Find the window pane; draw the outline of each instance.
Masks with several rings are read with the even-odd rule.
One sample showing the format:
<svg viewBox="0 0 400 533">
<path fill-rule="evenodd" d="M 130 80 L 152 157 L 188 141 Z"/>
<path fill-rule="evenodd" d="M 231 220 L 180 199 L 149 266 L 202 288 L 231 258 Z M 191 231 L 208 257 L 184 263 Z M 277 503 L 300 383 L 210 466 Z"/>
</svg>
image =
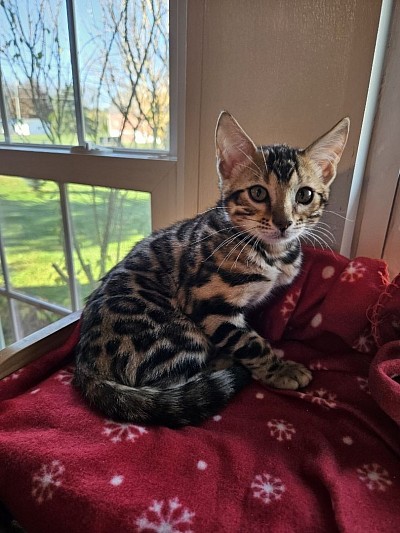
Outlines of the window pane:
<svg viewBox="0 0 400 533">
<path fill-rule="evenodd" d="M 74 237 L 74 263 L 82 300 L 95 288 L 97 281 L 129 251 L 133 245 L 151 232 L 151 194 L 146 192 L 140 192 L 70 184 L 68 188 L 68 194 Z"/>
<path fill-rule="evenodd" d="M 70 308 L 70 299 L 66 272 L 58 186 L 53 182 L 13 177 L 0 176 L 0 220 L 7 264 L 12 288 L 26 294 L 35 297 Z"/>
<path fill-rule="evenodd" d="M 60 316 L 52 312 L 34 307 L 28 304 L 17 301 L 15 301 L 15 306 L 21 334 L 24 337 L 60 319 Z"/>
<path fill-rule="evenodd" d="M 76 3 L 78 45 L 84 113 L 87 139 L 106 146 L 127 148 L 169 150 L 169 0 L 127 0 L 123 1 L 105 0 L 96 3 L 91 0 L 81 0 Z"/>
<path fill-rule="evenodd" d="M 11 141 L 17 143 L 54 144 L 77 144 L 71 66 L 65 0 L 8 0 L 0 3 L 0 57 Z"/>
<path fill-rule="evenodd" d="M 0 118 L 0 142 L 4 142 L 5 140 L 4 129 L 2 120 Z"/>
<path fill-rule="evenodd" d="M 4 287 L 5 285 L 3 270 L 3 268 L 1 258 L 0 259 L 0 287 Z M 1 223 L 1 219 L 0 221 Z"/>
<path fill-rule="evenodd" d="M 8 301 L 5 296 L 0 295 L 0 349 L 15 342 L 11 321 L 10 312 Z"/>
</svg>

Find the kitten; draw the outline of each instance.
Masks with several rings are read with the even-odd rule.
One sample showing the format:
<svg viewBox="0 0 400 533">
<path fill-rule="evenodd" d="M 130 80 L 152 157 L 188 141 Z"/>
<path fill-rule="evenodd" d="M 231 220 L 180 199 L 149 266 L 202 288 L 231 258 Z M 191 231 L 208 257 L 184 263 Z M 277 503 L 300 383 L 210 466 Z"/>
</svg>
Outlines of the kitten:
<svg viewBox="0 0 400 533">
<path fill-rule="evenodd" d="M 301 263 L 300 237 L 316 224 L 322 214 L 348 135 L 349 119 L 345 118 L 305 150 L 291 148 L 285 145 L 256 146 L 230 114 L 222 111 L 216 129 L 216 150 L 221 200 L 213 209 L 154 233 L 136 245 L 121 262 L 104 277 L 100 286 L 89 298 L 82 314 L 81 334 L 77 349 L 75 382 L 91 405 L 109 417 L 141 424 L 154 424 L 176 427 L 198 423 L 217 413 L 252 377 L 268 386 L 284 389 L 295 389 L 306 386 L 311 380 L 311 373 L 303 365 L 276 357 L 268 342 L 249 327 L 245 317 L 246 311 L 263 302 L 274 289 L 290 284 L 299 271 Z"/>
</svg>

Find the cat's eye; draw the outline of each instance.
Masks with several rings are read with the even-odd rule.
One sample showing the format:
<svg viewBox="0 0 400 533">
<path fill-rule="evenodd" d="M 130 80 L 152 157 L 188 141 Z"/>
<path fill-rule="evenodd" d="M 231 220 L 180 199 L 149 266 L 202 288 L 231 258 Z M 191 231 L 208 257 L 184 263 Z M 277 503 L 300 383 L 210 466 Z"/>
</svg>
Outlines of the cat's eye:
<svg viewBox="0 0 400 533">
<path fill-rule="evenodd" d="M 262 202 L 266 199 L 268 194 L 267 191 L 264 187 L 258 186 L 254 186 L 249 189 L 249 192 L 250 196 L 254 201 L 258 202 Z"/>
<path fill-rule="evenodd" d="M 307 187 L 303 187 L 298 190 L 296 196 L 296 202 L 301 204 L 306 205 L 310 204 L 312 201 L 314 196 L 314 192 L 311 188 Z"/>
</svg>

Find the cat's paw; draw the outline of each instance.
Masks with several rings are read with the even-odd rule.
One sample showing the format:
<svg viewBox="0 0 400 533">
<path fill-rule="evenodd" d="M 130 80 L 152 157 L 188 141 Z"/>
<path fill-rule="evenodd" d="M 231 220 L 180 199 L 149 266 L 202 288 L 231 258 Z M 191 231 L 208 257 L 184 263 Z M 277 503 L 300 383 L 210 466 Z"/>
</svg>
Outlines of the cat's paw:
<svg viewBox="0 0 400 533">
<path fill-rule="evenodd" d="M 312 379 L 312 373 L 304 365 L 288 360 L 281 361 L 281 365 L 270 375 L 263 380 L 266 385 L 280 389 L 295 390 L 307 386 Z"/>
</svg>

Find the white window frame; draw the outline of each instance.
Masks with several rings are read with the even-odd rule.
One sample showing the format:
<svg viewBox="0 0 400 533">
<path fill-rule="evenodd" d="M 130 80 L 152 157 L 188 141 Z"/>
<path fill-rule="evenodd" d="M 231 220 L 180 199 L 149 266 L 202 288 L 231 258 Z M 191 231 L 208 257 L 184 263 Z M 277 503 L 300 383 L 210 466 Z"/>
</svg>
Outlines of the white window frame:
<svg viewBox="0 0 400 533">
<path fill-rule="evenodd" d="M 400 162 L 400 114 L 399 95 L 400 73 L 399 63 L 400 45 L 400 2 L 394 2 L 384 70 L 379 99 L 365 171 L 365 185 L 361 199 L 361 207 L 359 215 L 359 231 L 355 249 L 357 255 L 366 255 L 379 258 L 385 258 L 385 244 L 399 180 Z"/>
<path fill-rule="evenodd" d="M 400 136 L 400 117 L 399 94 L 400 72 L 398 57 L 400 53 L 400 4 L 391 0 L 383 0 L 379 27 L 370 84 L 355 168 L 353 182 L 347 212 L 341 252 L 345 255 L 385 258 L 385 244 L 399 180 L 400 162 L 399 140 Z"/>
<path fill-rule="evenodd" d="M 79 93 L 75 95 L 79 146 L 75 147 L 47 146 L 36 146 L 29 144 L 11 144 L 6 122 L 4 126 L 5 142 L 0 142 L 0 175 L 16 176 L 34 179 L 50 180 L 59 184 L 60 200 L 64 236 L 66 261 L 69 278 L 74 281 L 70 284 L 70 290 L 72 312 L 79 308 L 77 285 L 72 256 L 71 218 L 66 195 L 66 184 L 70 183 L 128 189 L 151 193 L 152 229 L 160 229 L 183 216 L 183 202 L 186 198 L 193 209 L 197 204 L 197 188 L 187 187 L 184 183 L 185 166 L 183 162 L 186 94 L 186 24 L 187 0 L 169 0 L 170 50 L 169 70 L 170 82 L 170 146 L 168 151 L 153 151 L 103 150 L 93 149 L 84 141 L 84 124 Z M 5 286 L 0 288 L 0 295 L 8 297 L 15 338 L 19 340 L 22 336 L 16 318 L 15 300 L 54 312 L 60 316 L 67 315 L 71 310 L 18 292 L 12 287 L 3 246 L 0 241 Z M 74 7 L 73 0 L 66 0 L 69 25 L 72 64 L 75 77 L 78 72 L 78 65 L 74 19 Z M 0 109 L 5 117 L 4 95 L 0 94 Z M 178 169 L 178 153 L 181 160 Z"/>
</svg>

